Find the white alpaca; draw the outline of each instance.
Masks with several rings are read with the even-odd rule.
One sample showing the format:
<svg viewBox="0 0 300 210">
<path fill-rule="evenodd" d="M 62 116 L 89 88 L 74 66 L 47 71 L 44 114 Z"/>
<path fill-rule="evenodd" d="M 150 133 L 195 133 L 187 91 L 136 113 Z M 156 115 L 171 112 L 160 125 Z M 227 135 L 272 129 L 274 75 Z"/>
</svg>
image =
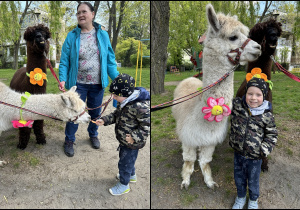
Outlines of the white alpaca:
<svg viewBox="0 0 300 210">
<path fill-rule="evenodd" d="M 64 121 L 71 121 L 75 120 L 74 123 L 88 123 L 90 120 L 90 116 L 88 113 L 84 112 L 85 108 L 85 102 L 81 100 L 77 92 L 75 92 L 77 86 L 74 86 L 67 92 L 59 94 L 41 94 L 33 95 L 29 96 L 23 108 L 60 119 Z M 11 121 L 16 120 L 20 120 L 20 114 L 19 109 L 6 105 L 0 103 L 0 136 L 3 131 L 13 128 Z M 3 102 L 20 107 L 22 106 L 21 96 L 25 94 L 23 94 L 16 92 L 4 84 L 0 82 L 0 101 Z M 48 117 L 36 114 L 23 110 L 22 116 L 24 120 L 35 120 L 50 119 Z M 0 161 L 0 166 L 5 162 Z"/>
<path fill-rule="evenodd" d="M 228 129 L 228 117 L 226 117 L 220 122 L 214 121 L 210 122 L 204 119 L 203 107 L 208 107 L 207 100 L 210 97 L 217 98 L 224 97 L 225 104 L 229 104 L 229 108 L 233 108 L 231 103 L 233 96 L 233 74 L 232 74 L 219 84 L 213 87 L 199 96 L 179 104 L 172 107 L 172 112 L 177 124 L 176 131 L 182 143 L 183 155 L 184 165 L 183 163 L 182 176 L 183 180 L 181 186 L 187 189 L 190 183 L 190 177 L 194 170 L 194 163 L 197 157 L 197 148 L 199 151 L 199 163 L 206 185 L 210 188 L 218 187 L 217 183 L 213 181 L 209 164 L 212 160 L 212 156 L 216 145 L 223 142 L 226 137 Z M 176 88 L 174 92 L 174 98 L 178 98 L 194 92 L 200 87 L 206 87 L 215 82 L 232 69 L 233 65 L 228 59 L 227 54 L 233 58 L 237 53 L 229 53 L 232 49 L 240 48 L 247 39 L 249 29 L 237 20 L 236 16 L 232 17 L 221 14 L 216 15 L 212 5 L 208 4 L 206 8 L 207 17 L 209 25 L 203 51 L 203 82 L 193 77 L 183 80 Z M 246 46 L 242 52 L 240 58 L 240 64 L 244 65 L 249 61 L 254 61 L 261 53 L 259 44 L 251 40 Z"/>
</svg>

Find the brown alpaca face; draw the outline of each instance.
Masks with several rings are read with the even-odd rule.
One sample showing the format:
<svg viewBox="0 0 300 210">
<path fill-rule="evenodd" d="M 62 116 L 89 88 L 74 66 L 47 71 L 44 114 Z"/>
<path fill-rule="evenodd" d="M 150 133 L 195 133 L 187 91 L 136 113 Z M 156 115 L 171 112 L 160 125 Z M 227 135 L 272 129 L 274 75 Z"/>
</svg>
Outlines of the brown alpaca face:
<svg viewBox="0 0 300 210">
<path fill-rule="evenodd" d="M 51 34 L 48 27 L 43 25 L 44 24 L 38 24 L 38 25 L 30 27 L 27 28 L 24 34 L 24 39 L 26 40 L 27 44 L 27 50 L 30 50 L 30 52 L 35 52 L 40 54 L 41 53 L 46 52 L 46 54 L 48 54 L 49 48 L 49 43 L 48 39 L 51 38 Z"/>
<path fill-rule="evenodd" d="M 276 28 L 268 27 L 266 31 L 266 49 L 270 51 L 275 52 L 277 45 L 278 38 L 280 37 L 280 33 L 279 32 Z"/>
<path fill-rule="evenodd" d="M 43 51 L 47 50 L 48 52 L 48 43 L 46 35 L 46 33 L 42 31 L 35 31 L 34 38 L 34 42 L 33 44 L 40 50 L 38 51 Z"/>
</svg>

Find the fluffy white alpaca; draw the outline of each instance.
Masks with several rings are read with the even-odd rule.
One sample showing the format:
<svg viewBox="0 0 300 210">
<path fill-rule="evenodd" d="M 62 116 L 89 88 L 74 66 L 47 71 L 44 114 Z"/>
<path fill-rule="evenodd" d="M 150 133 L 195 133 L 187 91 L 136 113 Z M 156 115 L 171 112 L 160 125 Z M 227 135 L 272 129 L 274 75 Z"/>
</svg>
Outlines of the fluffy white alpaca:
<svg viewBox="0 0 300 210">
<path fill-rule="evenodd" d="M 85 102 L 81 100 L 77 92 L 75 92 L 77 86 L 74 86 L 67 92 L 59 94 L 43 94 L 31 95 L 26 102 L 23 108 L 54 117 L 63 120 L 63 121 L 76 120 L 74 123 L 88 123 L 90 120 L 90 115 L 86 112 L 84 112 L 85 108 Z M 13 127 L 11 121 L 16 120 L 20 120 L 20 110 L 16 108 L 2 104 L 0 102 L 0 133 Z M 23 94 L 16 92 L 4 84 L 0 82 L 0 101 L 5 102 L 9 104 L 21 107 L 22 104 L 21 97 Z M 36 114 L 24 110 L 22 115 L 24 120 L 35 120 L 50 119 L 48 117 Z M 0 167 L 4 162 L 0 161 Z"/>
<path fill-rule="evenodd" d="M 233 96 L 233 73 L 223 81 L 199 96 L 179 104 L 172 107 L 172 112 L 177 124 L 176 131 L 182 143 L 183 155 L 184 165 L 183 163 L 182 176 L 183 180 L 181 186 L 187 189 L 190 183 L 190 177 L 194 170 L 194 163 L 197 157 L 197 148 L 199 151 L 199 162 L 206 185 L 210 188 L 218 187 L 217 183 L 213 181 L 209 164 L 212 160 L 212 156 L 216 145 L 223 142 L 226 137 L 228 129 L 228 117 L 226 117 L 220 122 L 214 121 L 210 122 L 204 119 L 203 107 L 208 107 L 207 100 L 210 97 L 217 98 L 224 97 L 225 104 L 229 104 L 229 108 L 233 108 L 231 103 Z M 228 60 L 227 54 L 234 59 L 237 53 L 229 53 L 232 49 L 240 48 L 247 39 L 249 29 L 237 20 L 236 16 L 232 17 L 221 14 L 216 15 L 212 5 L 208 4 L 206 8 L 207 17 L 209 25 L 203 51 L 203 82 L 193 77 L 183 80 L 176 88 L 174 92 L 174 98 L 178 98 L 194 92 L 200 87 L 205 87 L 215 82 L 233 68 L 233 64 Z M 242 51 L 240 58 L 240 64 L 244 65 L 249 61 L 254 61 L 261 53 L 259 44 L 251 40 Z"/>
</svg>

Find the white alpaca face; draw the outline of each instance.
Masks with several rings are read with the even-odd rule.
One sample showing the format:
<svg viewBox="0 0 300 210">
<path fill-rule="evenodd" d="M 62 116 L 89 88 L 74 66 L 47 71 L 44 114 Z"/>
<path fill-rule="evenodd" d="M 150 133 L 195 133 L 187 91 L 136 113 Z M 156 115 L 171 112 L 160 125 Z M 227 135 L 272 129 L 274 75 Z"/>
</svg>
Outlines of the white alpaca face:
<svg viewBox="0 0 300 210">
<path fill-rule="evenodd" d="M 79 112 L 76 112 L 74 113 L 75 118 L 71 118 L 71 121 L 72 119 L 76 119 L 77 116 L 79 116 L 77 120 L 74 121 L 75 124 L 79 124 L 79 123 L 89 123 L 91 119 L 90 115 L 87 112 L 84 112 L 85 111 L 85 105 L 81 109 L 81 110 L 79 110 Z M 81 116 L 79 116 L 80 114 Z M 84 113 L 83 112 L 84 112 Z M 83 113 L 83 114 L 82 113 Z M 82 115 L 81 115 L 82 114 Z"/>
<path fill-rule="evenodd" d="M 261 52 L 261 48 L 259 44 L 252 40 L 248 43 L 244 49 L 240 49 L 244 43 L 248 38 L 249 29 L 237 20 L 237 17 L 232 17 L 221 14 L 216 15 L 213 7 L 207 7 L 207 15 L 208 21 L 210 25 L 208 31 L 208 35 L 204 43 L 205 47 L 212 49 L 219 55 L 230 56 L 234 61 L 237 55 L 237 52 L 230 53 L 230 51 L 239 48 L 241 55 L 239 61 L 241 65 L 245 65 L 247 62 L 256 60 L 260 56 Z"/>
<path fill-rule="evenodd" d="M 85 102 L 81 100 L 78 94 L 78 93 L 75 92 L 76 88 L 76 86 L 74 86 L 67 92 L 62 94 L 61 97 L 63 106 L 64 106 L 68 109 L 64 109 L 63 116 L 62 116 L 59 118 L 65 121 L 67 121 L 71 120 L 71 121 L 75 120 L 74 122 L 75 124 L 82 123 L 89 123 L 91 119 L 90 115 L 86 112 L 84 112 L 86 107 Z"/>
</svg>

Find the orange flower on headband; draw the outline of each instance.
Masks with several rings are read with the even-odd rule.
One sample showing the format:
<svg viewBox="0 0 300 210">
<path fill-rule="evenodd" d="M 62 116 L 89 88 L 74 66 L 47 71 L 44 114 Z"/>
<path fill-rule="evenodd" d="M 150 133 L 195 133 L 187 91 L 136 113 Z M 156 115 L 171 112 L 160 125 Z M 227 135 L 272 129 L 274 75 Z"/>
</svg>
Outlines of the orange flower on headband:
<svg viewBox="0 0 300 210">
<path fill-rule="evenodd" d="M 254 77 L 259 78 L 265 79 L 263 80 L 266 82 L 268 81 L 267 76 L 266 74 L 262 73 L 261 69 L 259 68 L 253 68 L 251 71 L 251 73 L 247 73 L 246 78 L 246 80 L 247 82 Z"/>
</svg>

